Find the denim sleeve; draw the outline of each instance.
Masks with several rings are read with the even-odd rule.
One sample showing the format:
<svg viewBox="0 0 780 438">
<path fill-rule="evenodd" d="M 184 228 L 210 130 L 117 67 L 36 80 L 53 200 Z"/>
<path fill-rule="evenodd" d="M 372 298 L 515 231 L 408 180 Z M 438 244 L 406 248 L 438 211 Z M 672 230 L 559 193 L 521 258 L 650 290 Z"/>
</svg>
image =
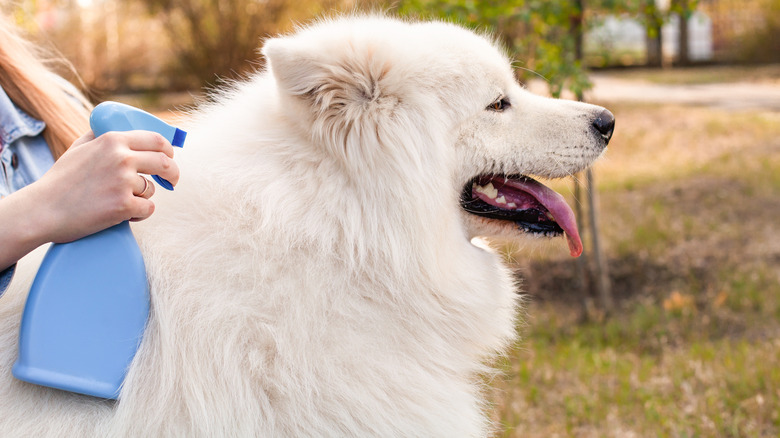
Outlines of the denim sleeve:
<svg viewBox="0 0 780 438">
<path fill-rule="evenodd" d="M 0 274 L 0 298 L 4 294 L 12 279 L 15 271 L 15 264 L 3 270 Z"/>
</svg>

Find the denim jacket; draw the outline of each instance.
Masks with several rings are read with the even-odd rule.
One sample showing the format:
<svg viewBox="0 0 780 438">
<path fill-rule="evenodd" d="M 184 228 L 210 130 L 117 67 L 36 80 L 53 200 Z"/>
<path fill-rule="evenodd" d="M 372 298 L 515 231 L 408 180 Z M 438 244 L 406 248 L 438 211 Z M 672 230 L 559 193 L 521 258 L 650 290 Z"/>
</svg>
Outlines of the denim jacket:
<svg viewBox="0 0 780 438">
<path fill-rule="evenodd" d="M 0 167 L 0 198 L 4 197 L 39 179 L 53 165 L 54 160 L 49 148 L 41 134 L 45 126 L 44 122 L 35 119 L 16 107 L 0 86 Z M 4 293 L 13 276 L 15 265 L 6 269 L 0 273 L 0 297 Z"/>
</svg>

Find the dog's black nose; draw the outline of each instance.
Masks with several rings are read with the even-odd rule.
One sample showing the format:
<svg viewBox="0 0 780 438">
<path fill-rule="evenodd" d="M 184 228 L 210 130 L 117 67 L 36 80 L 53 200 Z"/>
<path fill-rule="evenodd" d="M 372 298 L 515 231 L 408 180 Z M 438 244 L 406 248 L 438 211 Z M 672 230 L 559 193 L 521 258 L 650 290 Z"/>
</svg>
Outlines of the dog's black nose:
<svg viewBox="0 0 780 438">
<path fill-rule="evenodd" d="M 593 123 L 593 125 L 600 134 L 605 141 L 605 143 L 608 143 L 612 136 L 614 130 L 615 120 L 614 116 L 608 109 L 604 109 L 597 117 Z"/>
</svg>

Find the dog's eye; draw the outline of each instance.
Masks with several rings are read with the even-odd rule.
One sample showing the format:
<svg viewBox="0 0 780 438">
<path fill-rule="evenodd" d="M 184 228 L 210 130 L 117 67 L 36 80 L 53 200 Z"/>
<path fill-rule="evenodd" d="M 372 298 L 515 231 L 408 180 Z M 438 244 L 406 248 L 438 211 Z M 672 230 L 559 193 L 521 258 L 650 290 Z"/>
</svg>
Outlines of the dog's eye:
<svg viewBox="0 0 780 438">
<path fill-rule="evenodd" d="M 497 112 L 501 112 L 505 110 L 511 106 L 509 102 L 506 98 L 501 98 L 490 104 L 486 109 L 488 110 Z"/>
</svg>

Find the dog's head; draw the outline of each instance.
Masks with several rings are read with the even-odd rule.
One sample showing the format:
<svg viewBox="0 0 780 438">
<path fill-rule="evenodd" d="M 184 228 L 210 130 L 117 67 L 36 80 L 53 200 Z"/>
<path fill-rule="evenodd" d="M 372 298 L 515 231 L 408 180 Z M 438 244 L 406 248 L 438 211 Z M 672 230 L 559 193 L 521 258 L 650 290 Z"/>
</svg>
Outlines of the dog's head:
<svg viewBox="0 0 780 438">
<path fill-rule="evenodd" d="M 407 23 L 389 18 L 359 18 L 320 22 L 289 37 L 269 39 L 262 49 L 279 89 L 283 112 L 324 159 L 337 161 L 346 174 L 363 180 L 409 180 L 403 186 L 417 187 L 417 193 L 402 193 L 410 203 L 413 196 L 421 208 L 444 202 L 462 210 L 465 235 L 515 235 L 518 231 L 544 235 L 567 235 L 571 253 L 576 256 L 583 250 L 572 211 L 560 195 L 530 177 L 567 177 L 590 165 L 604 150 L 612 134 L 615 118 L 604 108 L 577 102 L 544 98 L 529 93 L 516 82 L 510 62 L 490 39 L 446 23 Z M 403 191 L 398 185 L 389 190 Z"/>
</svg>

